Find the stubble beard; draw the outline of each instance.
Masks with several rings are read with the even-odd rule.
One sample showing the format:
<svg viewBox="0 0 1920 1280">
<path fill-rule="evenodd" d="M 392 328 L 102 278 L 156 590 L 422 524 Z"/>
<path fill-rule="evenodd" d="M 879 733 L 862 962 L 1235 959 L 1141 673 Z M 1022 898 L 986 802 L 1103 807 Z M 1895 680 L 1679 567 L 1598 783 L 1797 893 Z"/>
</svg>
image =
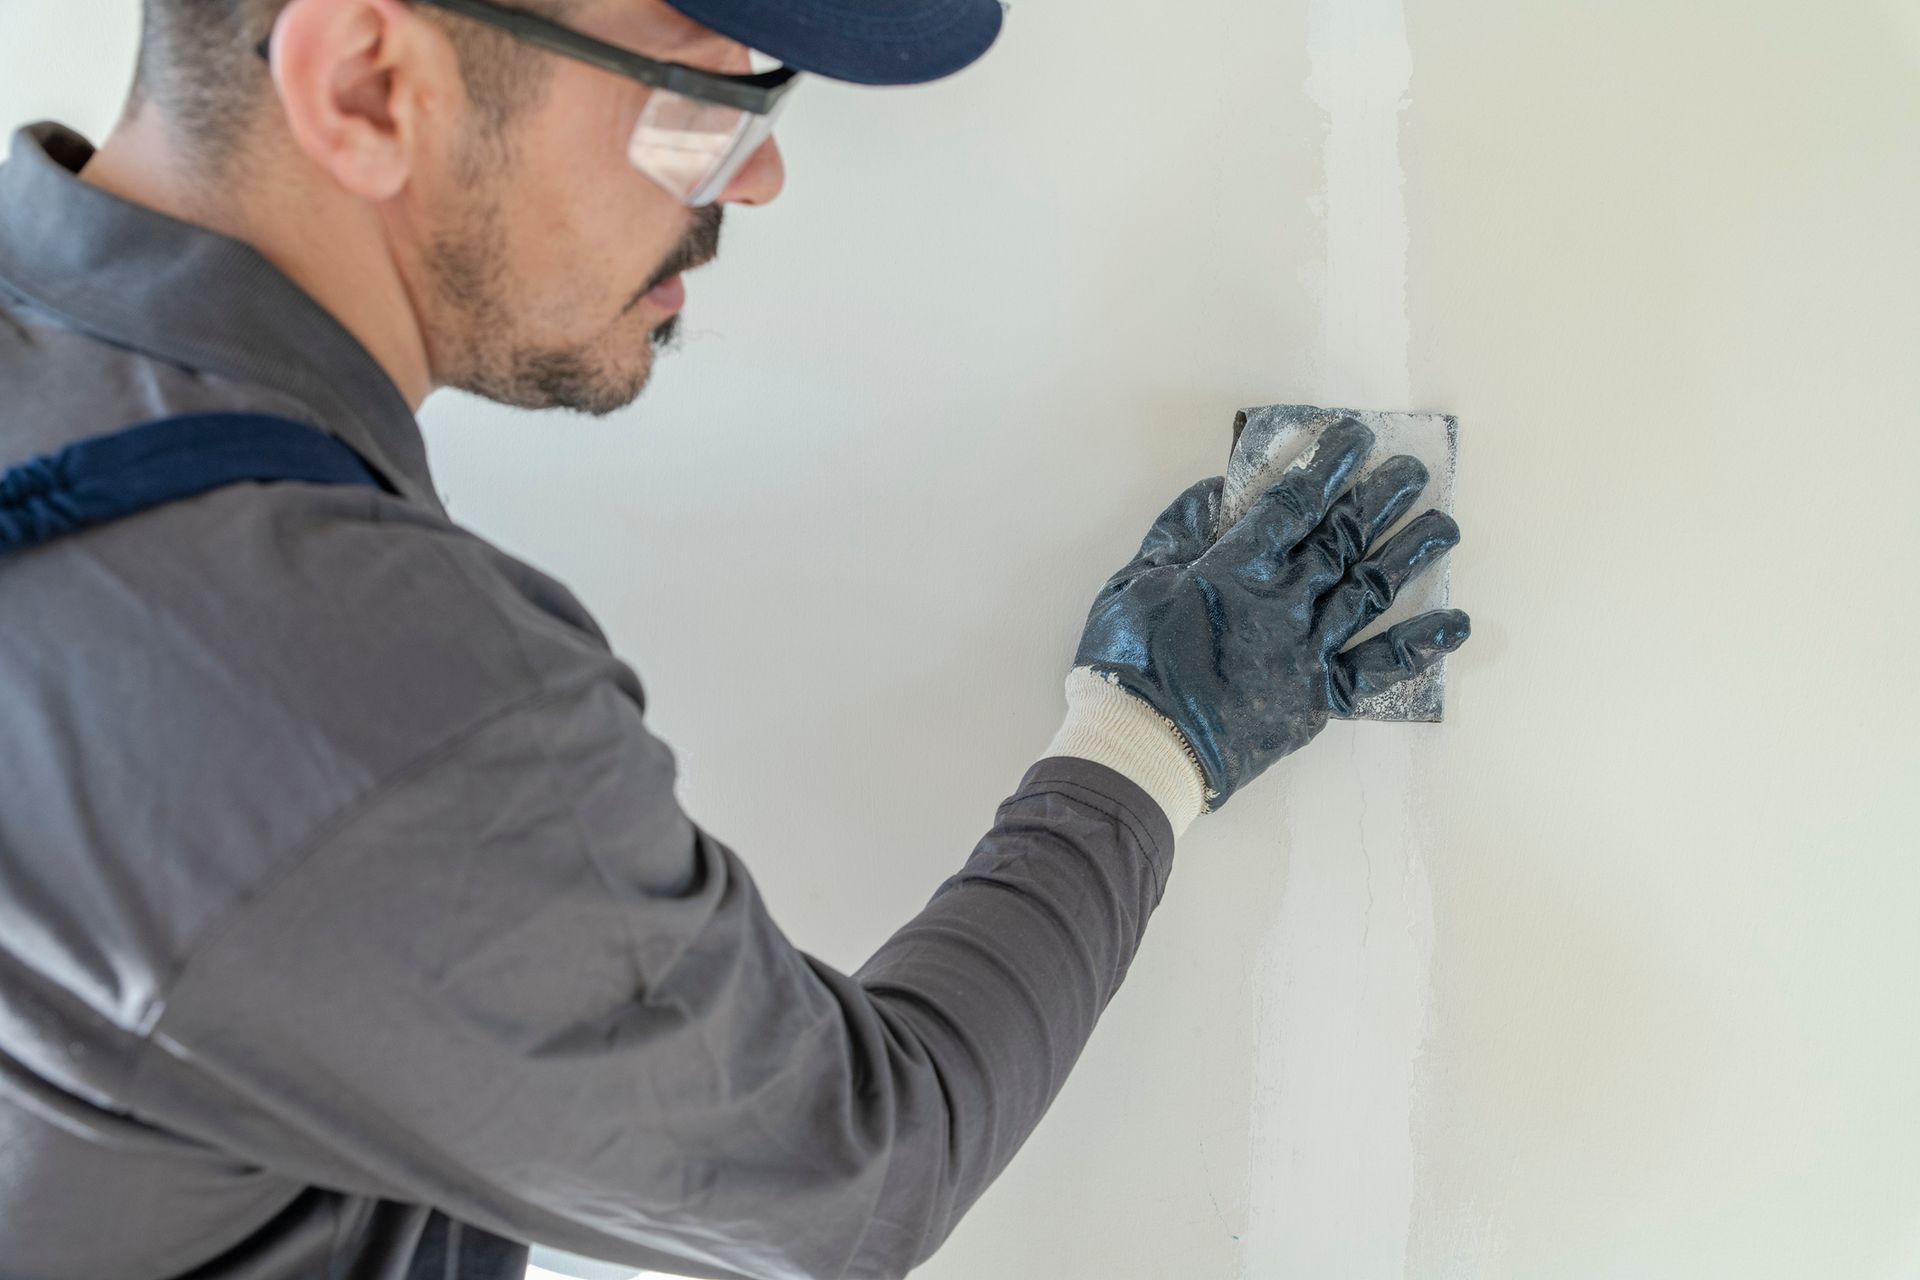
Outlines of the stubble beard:
<svg viewBox="0 0 1920 1280">
<path fill-rule="evenodd" d="M 466 185 L 471 194 L 461 225 L 434 238 L 425 260 L 442 310 L 458 318 L 452 328 L 462 335 L 462 361 L 444 380 L 446 384 L 498 403 L 534 410 L 560 408 L 595 416 L 606 416 L 634 403 L 650 380 L 655 355 L 678 344 L 681 317 L 676 313 L 653 329 L 631 368 L 616 367 L 591 344 L 544 345 L 519 340 L 515 332 L 515 310 L 509 302 L 505 224 L 497 197 L 484 178 Z M 718 209 L 696 226 L 696 231 L 662 267 L 662 280 L 688 258 L 693 240 L 704 246 L 717 238 Z"/>
</svg>

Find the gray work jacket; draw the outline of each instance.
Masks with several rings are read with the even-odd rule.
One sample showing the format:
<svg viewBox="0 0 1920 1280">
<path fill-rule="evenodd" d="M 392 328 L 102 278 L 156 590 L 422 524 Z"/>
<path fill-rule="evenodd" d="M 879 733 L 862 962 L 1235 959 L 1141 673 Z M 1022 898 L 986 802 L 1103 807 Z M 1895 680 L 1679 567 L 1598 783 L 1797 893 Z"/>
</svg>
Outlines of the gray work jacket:
<svg viewBox="0 0 1920 1280">
<path fill-rule="evenodd" d="M 411 409 L 371 356 L 311 298 L 247 245 L 118 199 L 77 181 L 92 145 L 46 121 L 17 131 L 0 174 L 0 467 L 148 418 L 242 408 L 315 424 L 352 445 L 397 492 L 299 483 L 230 485 L 0 561 L 0 1280 L 378 1280 L 519 1277 L 530 1241 L 640 1267 L 711 1277 L 898 1277 L 935 1250 L 1043 1116 L 1127 970 L 1171 866 L 1169 819 L 1135 782 L 1101 763 L 1058 755 L 1033 764 L 954 876 L 853 975 L 795 949 L 774 924 L 743 862 L 676 803 L 674 753 L 648 729 L 642 685 L 568 589 L 447 517 Z"/>
</svg>

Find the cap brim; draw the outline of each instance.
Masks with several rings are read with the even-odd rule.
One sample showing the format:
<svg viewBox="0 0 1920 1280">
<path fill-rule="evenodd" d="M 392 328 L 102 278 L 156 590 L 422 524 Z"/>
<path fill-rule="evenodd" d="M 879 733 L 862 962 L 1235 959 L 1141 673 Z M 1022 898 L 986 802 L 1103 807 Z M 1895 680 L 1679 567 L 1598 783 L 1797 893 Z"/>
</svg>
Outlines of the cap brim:
<svg viewBox="0 0 1920 1280">
<path fill-rule="evenodd" d="M 866 0 L 857 8 L 824 0 L 667 0 L 674 8 L 700 24 L 792 67 L 832 79 L 867 85 L 904 85 L 932 81 L 957 72 L 984 55 L 1000 33 L 1003 11 L 999 0 Z"/>
</svg>

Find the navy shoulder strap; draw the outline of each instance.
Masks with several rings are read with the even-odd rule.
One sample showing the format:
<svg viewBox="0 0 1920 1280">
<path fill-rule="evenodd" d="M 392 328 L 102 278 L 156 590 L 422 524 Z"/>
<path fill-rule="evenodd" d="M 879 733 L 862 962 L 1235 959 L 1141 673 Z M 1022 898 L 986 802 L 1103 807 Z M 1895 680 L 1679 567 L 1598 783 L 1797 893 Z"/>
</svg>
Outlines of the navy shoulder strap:
<svg viewBox="0 0 1920 1280">
<path fill-rule="evenodd" d="M 233 483 L 283 481 L 370 486 L 392 491 L 350 446 L 316 427 L 290 419 L 244 412 L 216 412 L 167 418 L 84 439 L 0 472 L 0 557 L 61 536 Z"/>
</svg>

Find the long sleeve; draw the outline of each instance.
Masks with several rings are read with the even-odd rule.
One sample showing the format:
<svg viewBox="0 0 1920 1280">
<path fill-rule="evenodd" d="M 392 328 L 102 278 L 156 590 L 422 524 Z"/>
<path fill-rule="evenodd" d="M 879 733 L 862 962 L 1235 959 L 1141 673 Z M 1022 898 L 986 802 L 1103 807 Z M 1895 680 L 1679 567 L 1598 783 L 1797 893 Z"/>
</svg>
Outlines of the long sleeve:
<svg viewBox="0 0 1920 1280">
<path fill-rule="evenodd" d="M 840 973 L 794 947 L 772 921 L 741 858 L 682 812 L 673 794 L 674 759 L 618 681 L 597 678 L 502 709 L 330 824 L 285 871 L 204 935 L 173 982 L 141 1066 L 140 1114 L 239 1159 L 340 1189 L 431 1206 L 496 1233 L 638 1266 L 713 1277 L 897 1277 L 930 1256 L 1039 1123 L 1124 976 L 1169 873 L 1174 839 L 1166 813 L 1130 778 L 1094 760 L 1054 755 L 1031 766 L 955 875 L 853 975 Z"/>
</svg>

